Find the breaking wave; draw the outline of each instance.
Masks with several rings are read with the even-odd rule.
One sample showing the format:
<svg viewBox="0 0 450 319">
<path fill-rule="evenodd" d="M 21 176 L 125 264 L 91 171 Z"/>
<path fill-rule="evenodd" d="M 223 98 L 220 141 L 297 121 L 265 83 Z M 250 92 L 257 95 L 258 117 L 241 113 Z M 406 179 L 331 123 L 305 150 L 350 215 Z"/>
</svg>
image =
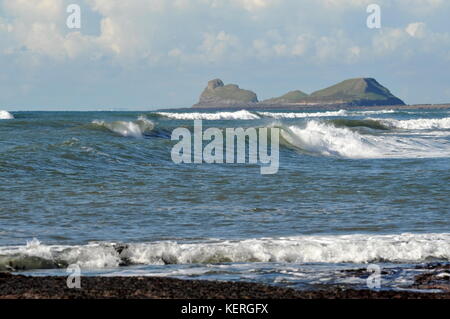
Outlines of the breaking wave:
<svg viewBox="0 0 450 319">
<path fill-rule="evenodd" d="M 420 130 L 443 129 L 450 129 L 450 117 L 445 118 L 437 119 L 412 119 L 406 120 L 386 119 L 378 120 L 383 124 L 389 127 L 394 128 L 413 130 Z"/>
<path fill-rule="evenodd" d="M 381 156 L 376 147 L 370 143 L 370 141 L 357 132 L 352 131 L 347 128 L 340 128 L 333 125 L 322 122 L 311 120 L 303 127 L 293 125 L 285 127 L 281 132 L 281 136 L 284 140 L 289 145 L 307 152 L 329 156 L 338 156 L 350 158 L 373 158 Z"/>
<path fill-rule="evenodd" d="M 395 110 L 390 109 L 392 110 L 382 110 L 364 111 L 355 111 L 351 112 L 351 114 L 358 115 L 369 115 L 386 114 L 390 114 L 400 112 Z"/>
<path fill-rule="evenodd" d="M 14 119 L 14 116 L 10 113 L 9 112 L 4 110 L 0 110 L 0 120 L 3 120 Z"/>
<path fill-rule="evenodd" d="M 290 119 L 301 118 L 322 117 L 326 117 L 345 116 L 349 113 L 345 110 L 340 110 L 338 111 L 316 112 L 311 113 L 299 112 L 258 112 L 259 115 L 276 119 Z"/>
<path fill-rule="evenodd" d="M 182 113 L 174 112 L 162 112 L 152 113 L 158 116 L 164 117 L 177 120 L 255 120 L 263 118 L 280 119 L 298 119 L 305 118 L 328 117 L 334 117 L 358 115 L 380 114 L 395 113 L 394 110 L 359 111 L 353 111 L 351 112 L 346 110 L 330 111 L 304 112 L 268 112 L 256 111 L 252 112 L 245 110 L 239 110 L 241 111 L 208 113 L 206 112 L 186 112 Z"/>
<path fill-rule="evenodd" d="M 0 247 L 0 270 L 16 271 L 20 270 L 62 268 L 70 264 L 77 264 L 84 269 L 97 269 L 131 265 L 197 264 L 255 262 L 314 263 L 352 263 L 391 262 L 403 263 L 407 262 L 418 263 L 433 260 L 450 261 L 450 234 L 409 234 L 387 235 L 361 235 L 324 236 L 302 236 L 296 237 L 252 239 L 237 241 L 217 241 L 190 243 L 170 241 L 128 244 L 98 243 L 79 246 L 51 246 L 42 244 L 36 240 L 29 242 L 24 246 Z"/>
<path fill-rule="evenodd" d="M 252 112 L 245 110 L 239 110 L 241 111 L 229 112 L 206 113 L 200 112 L 174 113 L 170 112 L 159 112 L 154 114 L 165 117 L 178 120 L 255 120 L 263 118 L 282 119 L 309 118 L 312 117 L 324 117 L 345 116 L 349 114 L 345 110 L 322 112 L 309 112 L 311 113 L 303 112 Z"/>
<path fill-rule="evenodd" d="M 186 113 L 159 112 L 158 111 L 157 115 L 173 119 L 180 120 L 252 120 L 259 119 L 259 116 L 251 112 L 244 110 L 239 111 L 231 112 L 205 113 L 200 112 Z"/>
<path fill-rule="evenodd" d="M 351 128 L 364 127 L 377 130 L 389 130 L 389 127 L 383 124 L 379 121 L 372 119 L 361 120 L 353 119 L 349 119 L 344 118 L 340 119 L 336 119 L 329 121 L 332 123 L 336 126 L 341 127 L 349 127 Z"/>
<path fill-rule="evenodd" d="M 347 127 L 337 127 L 331 122 L 324 122 L 316 120 L 309 120 L 302 126 L 295 125 L 287 126 L 283 126 L 281 132 L 282 141 L 288 146 L 309 153 L 327 156 L 334 156 L 355 159 L 382 158 L 417 158 L 450 157 L 450 144 L 444 139 L 441 140 L 436 138 L 398 136 L 387 134 L 363 134 L 357 130 L 352 130 Z"/>
<path fill-rule="evenodd" d="M 122 121 L 108 122 L 97 120 L 95 120 L 91 123 L 97 126 L 105 128 L 111 131 L 121 135 L 125 137 L 130 137 L 141 138 L 148 132 L 152 131 L 155 127 L 153 122 L 142 116 L 141 116 L 135 121 Z"/>
</svg>

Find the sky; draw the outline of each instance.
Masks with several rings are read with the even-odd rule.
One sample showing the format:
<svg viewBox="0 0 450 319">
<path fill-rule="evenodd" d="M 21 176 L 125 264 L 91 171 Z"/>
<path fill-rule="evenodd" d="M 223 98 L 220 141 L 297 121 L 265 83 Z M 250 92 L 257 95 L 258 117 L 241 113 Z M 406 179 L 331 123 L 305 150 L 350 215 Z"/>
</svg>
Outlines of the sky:
<svg viewBox="0 0 450 319">
<path fill-rule="evenodd" d="M 348 78 L 359 77 L 373 77 L 408 104 L 450 103 L 450 1 L 444 0 L 126 0 L 0 0 L 0 109 L 15 111 L 20 110 L 148 110 L 172 107 L 189 107 L 197 101 L 208 80 L 220 78 L 226 83 L 233 83 L 257 93 L 260 100 L 278 96 L 297 89 L 310 93 Z M 381 9 L 381 28 L 367 28 L 368 4 L 378 4 Z M 72 3 L 80 6 L 81 28 L 70 29 L 67 25 L 67 8 Z"/>
</svg>

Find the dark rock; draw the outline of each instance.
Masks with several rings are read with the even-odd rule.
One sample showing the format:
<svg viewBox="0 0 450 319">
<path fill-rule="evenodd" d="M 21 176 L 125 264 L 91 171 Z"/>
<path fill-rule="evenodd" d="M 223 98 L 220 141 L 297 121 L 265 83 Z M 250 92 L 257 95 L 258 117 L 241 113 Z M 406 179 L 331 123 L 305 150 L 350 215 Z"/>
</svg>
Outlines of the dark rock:
<svg viewBox="0 0 450 319">
<path fill-rule="evenodd" d="M 423 269 L 432 270 L 429 272 L 423 273 L 415 276 L 414 281 L 413 287 L 419 289 L 436 289 L 448 292 L 450 292 L 450 264 L 445 264 L 435 263 L 433 264 L 427 264 L 416 267 L 418 269 Z"/>
<path fill-rule="evenodd" d="M 133 264 L 133 263 L 129 257 L 128 254 L 128 250 L 129 246 L 125 244 L 117 244 L 113 246 L 115 250 L 118 254 L 120 259 L 119 266 L 129 266 Z"/>
<path fill-rule="evenodd" d="M 54 261 L 35 256 L 26 256 L 18 254 L 16 255 L 4 256 L 0 256 L 0 271 L 18 271 L 34 269 L 51 269 L 60 268 L 58 264 Z"/>
<path fill-rule="evenodd" d="M 381 291 L 345 289 L 331 286 L 327 289 L 308 291 L 304 291 L 252 283 L 236 282 L 223 282 L 173 279 L 169 278 L 137 277 L 81 277 L 81 289 L 67 289 L 66 277 L 31 277 L 6 275 L 4 279 L 0 277 L 0 298 L 16 299 L 20 298 L 37 299 L 101 299 L 105 298 L 112 299 L 174 299 L 304 299 L 406 299 L 410 298 L 417 299 L 450 299 L 450 293 L 423 293 L 403 291 Z"/>
</svg>

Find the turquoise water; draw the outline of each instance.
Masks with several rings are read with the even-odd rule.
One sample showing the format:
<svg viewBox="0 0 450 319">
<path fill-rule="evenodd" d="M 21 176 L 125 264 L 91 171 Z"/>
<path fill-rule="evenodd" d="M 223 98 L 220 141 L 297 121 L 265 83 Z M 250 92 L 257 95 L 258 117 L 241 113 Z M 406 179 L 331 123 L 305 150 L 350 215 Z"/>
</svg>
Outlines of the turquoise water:
<svg viewBox="0 0 450 319">
<path fill-rule="evenodd" d="M 370 262 L 396 268 L 431 261 L 450 261 L 450 114 L 449 110 L 340 111 L 333 112 L 254 111 L 156 112 L 11 112 L 15 119 L 0 119 L 0 269 L 25 270 L 30 274 L 62 274 L 67 264 L 78 263 L 85 274 L 159 275 L 211 279 L 242 280 L 299 286 L 339 280 L 339 268 L 364 267 Z M 276 175 L 261 175 L 259 164 L 174 164 L 170 153 L 175 142 L 169 139 L 174 128 L 181 127 L 192 129 L 194 119 L 203 119 L 204 128 L 275 127 L 281 128 L 280 167 Z"/>
</svg>

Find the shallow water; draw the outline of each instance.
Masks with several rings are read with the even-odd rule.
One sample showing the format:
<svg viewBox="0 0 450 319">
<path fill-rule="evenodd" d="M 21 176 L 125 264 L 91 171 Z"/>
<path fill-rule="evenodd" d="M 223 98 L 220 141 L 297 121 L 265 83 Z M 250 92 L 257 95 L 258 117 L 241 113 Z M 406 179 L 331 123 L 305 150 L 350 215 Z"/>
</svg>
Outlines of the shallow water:
<svg viewBox="0 0 450 319">
<path fill-rule="evenodd" d="M 449 191 L 450 187 L 450 112 L 446 110 L 387 110 L 381 111 L 294 112 L 290 111 L 164 112 L 11 112 L 14 118 L 0 120 L 0 268 L 26 268 L 30 274 L 62 274 L 63 270 L 45 268 L 63 267 L 77 262 L 86 274 L 165 275 L 227 280 L 249 280 L 301 287 L 308 284 L 344 280 L 337 271 L 342 268 L 365 267 L 369 262 L 391 267 L 435 261 L 450 261 Z M 280 168 L 276 175 L 260 175 L 260 166 L 252 164 L 174 164 L 171 159 L 171 131 L 178 126 L 192 128 L 194 119 L 203 119 L 203 127 L 279 127 L 281 131 Z M 400 285 L 405 278 L 401 277 L 391 286 Z M 117 250 L 117 244 L 125 244 L 124 249 Z"/>
</svg>

